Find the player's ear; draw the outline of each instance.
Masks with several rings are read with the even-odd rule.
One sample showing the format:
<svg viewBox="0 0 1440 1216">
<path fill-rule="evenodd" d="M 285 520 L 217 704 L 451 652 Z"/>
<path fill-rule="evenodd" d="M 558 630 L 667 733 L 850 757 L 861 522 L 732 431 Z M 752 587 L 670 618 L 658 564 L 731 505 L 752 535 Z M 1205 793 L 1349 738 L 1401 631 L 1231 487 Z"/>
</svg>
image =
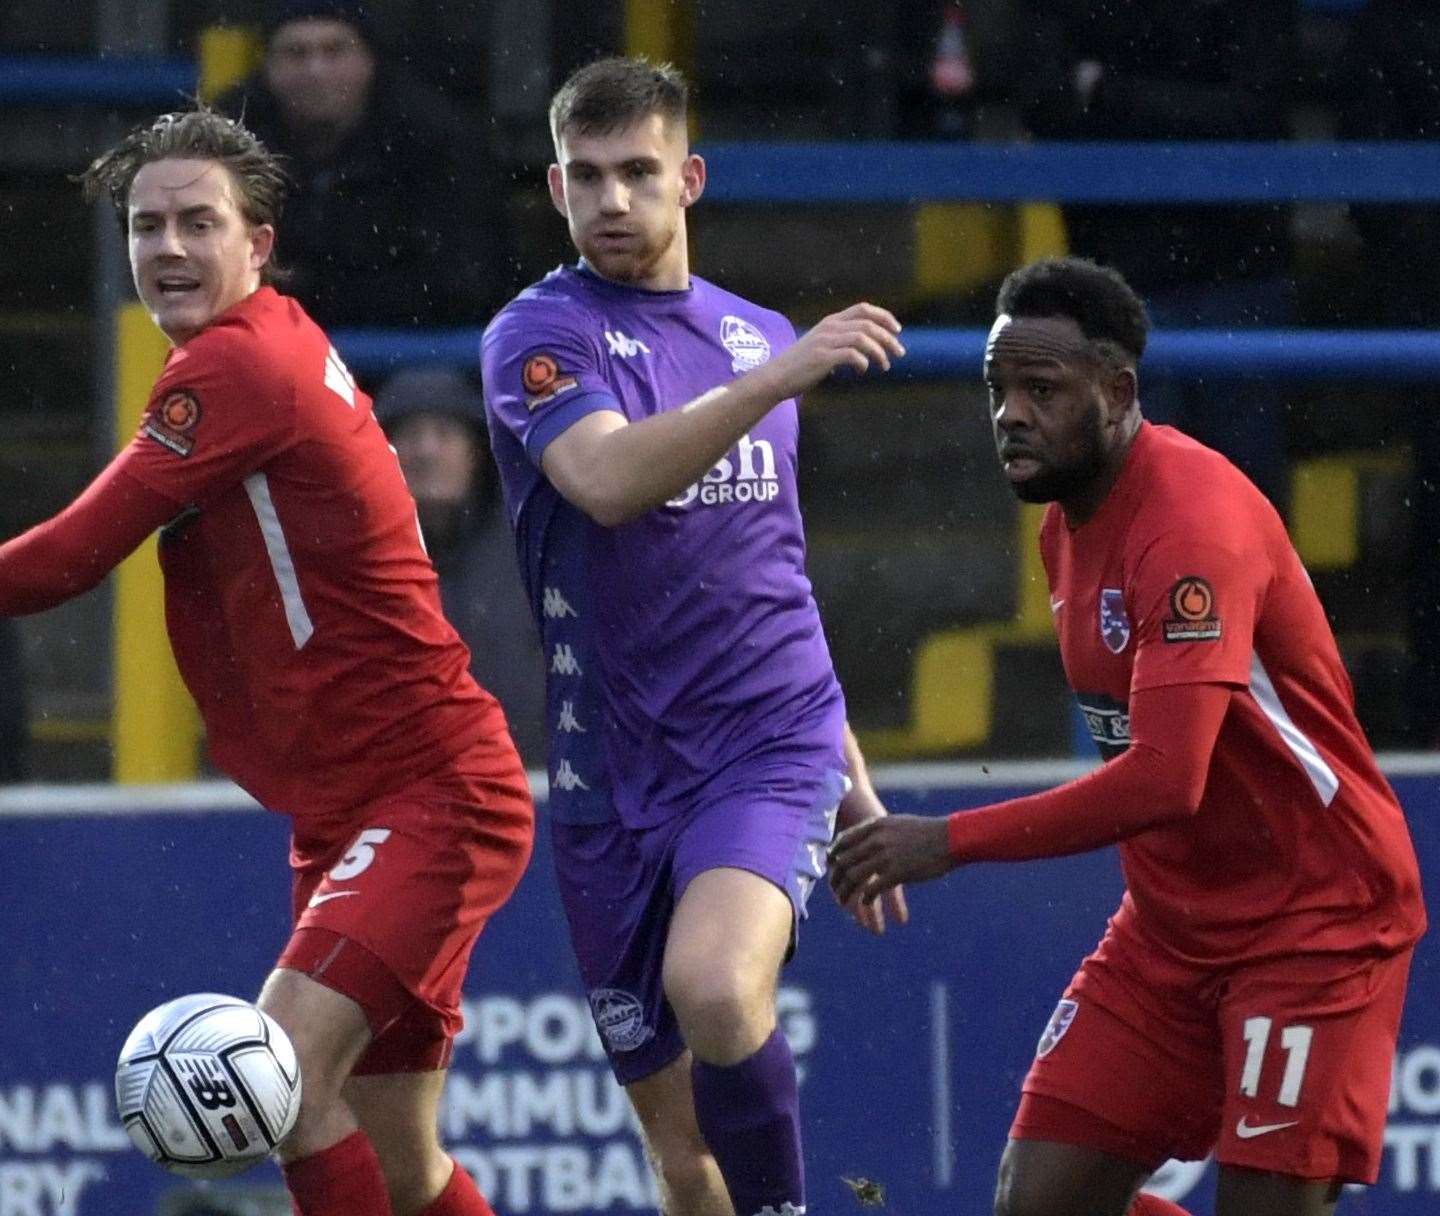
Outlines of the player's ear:
<svg viewBox="0 0 1440 1216">
<path fill-rule="evenodd" d="M 560 213 L 568 217 L 568 213 L 565 196 L 563 171 L 558 164 L 552 162 L 547 171 L 547 181 L 553 205 Z"/>
<path fill-rule="evenodd" d="M 270 259 L 273 252 L 275 241 L 275 228 L 269 224 L 260 224 L 251 228 L 250 233 L 251 252 L 250 259 L 250 270 L 260 271 Z"/>
<path fill-rule="evenodd" d="M 1136 404 L 1138 400 L 1138 380 L 1135 368 L 1128 367 L 1111 368 L 1106 381 L 1105 393 L 1108 418 L 1113 422 L 1117 422 L 1124 418 Z"/>
<path fill-rule="evenodd" d="M 695 203 L 703 192 L 707 178 L 706 166 L 702 157 L 691 152 L 686 158 L 682 165 L 681 175 L 682 187 L 680 198 L 680 205 L 687 208 Z"/>
</svg>

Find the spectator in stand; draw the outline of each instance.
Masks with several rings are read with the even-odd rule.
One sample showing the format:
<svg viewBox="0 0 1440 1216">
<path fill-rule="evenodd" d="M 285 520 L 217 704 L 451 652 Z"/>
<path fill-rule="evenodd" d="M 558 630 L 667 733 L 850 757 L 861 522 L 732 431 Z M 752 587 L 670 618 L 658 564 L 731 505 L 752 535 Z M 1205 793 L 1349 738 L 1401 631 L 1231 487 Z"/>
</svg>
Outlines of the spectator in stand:
<svg viewBox="0 0 1440 1216">
<path fill-rule="evenodd" d="M 1427 0 L 1371 0 L 1353 22 L 1343 60 L 1350 71 L 1337 93 L 1345 99 L 1338 116 L 1341 137 L 1372 140 L 1440 140 L 1440 80 L 1434 73 L 1440 58 L 1440 15 Z M 1411 524 L 1407 627 L 1410 660 L 1409 735 L 1417 747 L 1440 747 L 1440 649 L 1434 644 L 1440 632 L 1440 413 L 1440 399 L 1432 389 L 1409 385 L 1413 468 L 1410 492 Z M 1362 279 L 1352 296 L 1360 305 L 1354 319 L 1362 324 L 1429 329 L 1440 327 L 1440 299 L 1428 275 L 1415 270 L 1440 263 L 1440 206 L 1430 205 L 1356 205 L 1350 213 L 1363 239 Z"/>
<path fill-rule="evenodd" d="M 1026 1 L 1014 26 L 1024 45 L 1015 91 L 1026 125 L 1037 138 L 1056 140 L 1282 140 L 1289 137 L 1289 84 L 1298 36 L 1294 0 L 1251 0 L 1247 3 L 1196 3 L 1192 0 L 1112 0 L 1102 6 L 1076 0 Z M 1289 207 L 1279 204 L 1240 206 L 1065 206 L 1072 251 L 1115 268 L 1146 298 L 1156 327 L 1270 327 L 1294 323 Z M 1271 382 L 1238 382 L 1221 397 L 1152 373 L 1147 382 L 1146 411 L 1152 421 L 1173 424 L 1227 455 L 1280 507 L 1286 506 L 1283 408 Z"/>
<path fill-rule="evenodd" d="M 364 0 L 279 0 L 267 25 L 264 63 L 259 73 L 220 99 L 216 107 L 237 118 L 283 158 L 293 182 L 279 258 L 292 275 L 286 286 L 322 326 L 475 324 L 513 291 L 515 271 L 504 215 L 504 183 L 477 141 L 464 147 L 434 122 L 433 105 L 420 106 L 405 75 L 377 54 Z"/>
<path fill-rule="evenodd" d="M 427 549 L 439 576 L 443 611 L 471 652 L 470 674 L 501 701 L 514 740 L 528 768 L 545 766 L 544 674 L 538 631 L 520 579 L 512 534 L 503 513 L 488 442 L 483 401 L 477 389 L 461 372 L 444 366 L 419 366 L 398 371 L 379 388 L 375 401 L 376 415 L 392 441 L 416 504 Z"/>
</svg>

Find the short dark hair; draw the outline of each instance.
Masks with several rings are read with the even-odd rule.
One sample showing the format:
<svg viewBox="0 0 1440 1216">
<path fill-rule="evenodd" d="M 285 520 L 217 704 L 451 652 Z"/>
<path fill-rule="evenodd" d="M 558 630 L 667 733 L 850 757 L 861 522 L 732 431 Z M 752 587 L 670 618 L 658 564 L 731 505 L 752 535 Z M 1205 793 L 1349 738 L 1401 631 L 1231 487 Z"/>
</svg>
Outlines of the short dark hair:
<svg viewBox="0 0 1440 1216">
<path fill-rule="evenodd" d="M 565 134 L 604 135 L 623 129 L 652 114 L 660 114 L 669 122 L 685 125 L 690 87 L 681 72 L 670 64 L 653 65 L 644 58 L 607 57 L 576 70 L 553 96 L 549 113 L 552 136 L 557 144 Z"/>
<path fill-rule="evenodd" d="M 96 158 L 78 178 L 88 202 L 107 194 L 120 220 L 122 230 L 128 230 L 128 200 L 136 176 L 145 165 L 167 159 L 212 160 L 224 166 L 236 184 L 241 214 L 250 225 L 278 225 L 290 182 L 277 157 L 241 123 L 201 105 L 191 110 L 167 113 L 130 131 L 114 146 Z M 262 270 L 262 281 L 275 282 L 283 273 L 271 261 Z"/>
<path fill-rule="evenodd" d="M 1071 318 L 1090 341 L 1114 345 L 1137 365 L 1144 353 L 1151 324 L 1143 302 L 1118 271 L 1080 256 L 1040 259 L 1009 274 L 1000 287 L 996 302 L 996 315 Z"/>
</svg>

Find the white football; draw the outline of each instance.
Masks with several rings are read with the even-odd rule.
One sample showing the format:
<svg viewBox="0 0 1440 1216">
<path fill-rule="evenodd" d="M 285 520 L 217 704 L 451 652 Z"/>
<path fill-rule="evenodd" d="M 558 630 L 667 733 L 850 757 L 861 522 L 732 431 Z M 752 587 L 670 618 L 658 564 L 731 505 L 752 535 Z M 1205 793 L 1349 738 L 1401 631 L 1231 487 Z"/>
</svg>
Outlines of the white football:
<svg viewBox="0 0 1440 1216">
<path fill-rule="evenodd" d="M 135 1145 L 153 1161 L 172 1172 L 191 1178 L 217 1179 L 234 1175 L 266 1159 L 293 1128 L 300 1110 L 301 1078 L 293 1045 L 279 1024 L 251 1003 L 231 996 L 203 993 L 176 998 L 143 1016 L 120 1051 L 115 1080 L 119 1118 Z"/>
</svg>

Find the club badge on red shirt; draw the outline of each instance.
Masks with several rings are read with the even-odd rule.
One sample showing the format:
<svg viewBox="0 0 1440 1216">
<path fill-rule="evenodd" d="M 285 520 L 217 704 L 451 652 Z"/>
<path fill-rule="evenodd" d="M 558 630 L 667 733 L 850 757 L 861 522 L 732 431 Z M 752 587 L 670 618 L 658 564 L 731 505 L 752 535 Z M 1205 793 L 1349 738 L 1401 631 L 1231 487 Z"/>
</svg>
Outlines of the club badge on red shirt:
<svg viewBox="0 0 1440 1216">
<path fill-rule="evenodd" d="M 1112 653 L 1119 654 L 1126 648 L 1131 636 L 1131 625 L 1126 612 L 1122 589 L 1106 588 L 1101 591 L 1099 602 L 1099 625 L 1101 637 L 1107 647 Z"/>
<path fill-rule="evenodd" d="M 177 389 L 167 393 L 145 420 L 142 430 L 145 434 L 182 458 L 190 455 L 194 448 L 196 431 L 201 415 L 201 405 L 198 397 L 191 389 Z"/>
</svg>

